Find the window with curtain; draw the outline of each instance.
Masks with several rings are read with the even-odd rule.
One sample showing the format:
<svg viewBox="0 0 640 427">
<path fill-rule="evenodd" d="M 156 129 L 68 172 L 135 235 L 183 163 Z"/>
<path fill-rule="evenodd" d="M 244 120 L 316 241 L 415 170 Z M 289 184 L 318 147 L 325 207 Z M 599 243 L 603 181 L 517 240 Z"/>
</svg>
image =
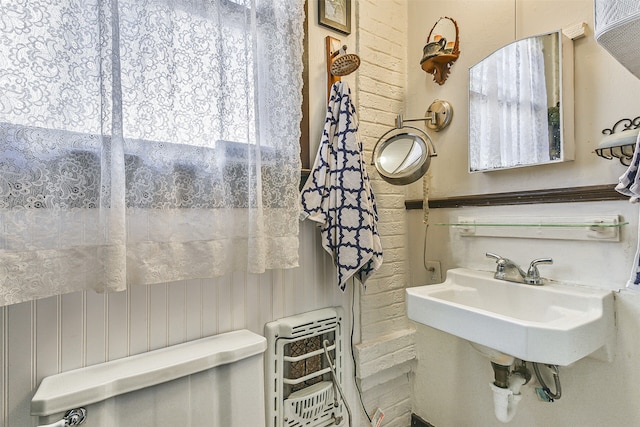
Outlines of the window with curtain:
<svg viewBox="0 0 640 427">
<path fill-rule="evenodd" d="M 550 160 L 550 155 L 547 86 L 545 71 L 545 61 L 543 41 L 539 36 L 517 41 L 497 51 L 470 69 L 469 76 L 469 89 L 470 97 L 469 124 L 470 140 L 476 143 L 471 144 L 470 161 L 471 170 L 481 170 L 528 165 Z"/>
<path fill-rule="evenodd" d="M 261 273 L 267 269 L 295 267 L 298 259 L 298 201 L 304 0 L 48 0 L 34 1 L 2 0 L 0 7 L 0 306 L 85 289 L 116 291 L 134 285 L 219 276 L 234 271 Z"/>
</svg>

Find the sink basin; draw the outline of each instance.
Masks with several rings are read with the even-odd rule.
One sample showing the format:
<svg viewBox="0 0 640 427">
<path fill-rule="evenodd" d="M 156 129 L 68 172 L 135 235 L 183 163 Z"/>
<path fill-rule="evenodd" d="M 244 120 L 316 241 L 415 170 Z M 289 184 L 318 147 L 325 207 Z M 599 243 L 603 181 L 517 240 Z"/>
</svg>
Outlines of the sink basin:
<svg viewBox="0 0 640 427">
<path fill-rule="evenodd" d="M 609 291 L 557 283 L 551 281 L 543 286 L 534 286 L 493 279 L 493 272 L 457 268 L 449 270 L 445 283 L 407 288 L 407 311 L 409 319 L 526 361 L 566 366 L 592 353 L 607 344 L 615 333 L 613 293 Z"/>
</svg>

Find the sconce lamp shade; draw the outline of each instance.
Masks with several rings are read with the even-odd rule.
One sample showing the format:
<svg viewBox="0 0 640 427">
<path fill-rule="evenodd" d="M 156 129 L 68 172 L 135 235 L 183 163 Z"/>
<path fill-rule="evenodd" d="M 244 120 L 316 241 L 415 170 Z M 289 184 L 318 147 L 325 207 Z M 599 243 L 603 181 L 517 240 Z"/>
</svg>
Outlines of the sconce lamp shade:
<svg viewBox="0 0 640 427">
<path fill-rule="evenodd" d="M 638 46 L 640 42 L 640 2 L 625 0 L 595 0 L 595 37 L 598 43 L 635 76 L 640 78 L 640 55 L 638 55 Z"/>
</svg>

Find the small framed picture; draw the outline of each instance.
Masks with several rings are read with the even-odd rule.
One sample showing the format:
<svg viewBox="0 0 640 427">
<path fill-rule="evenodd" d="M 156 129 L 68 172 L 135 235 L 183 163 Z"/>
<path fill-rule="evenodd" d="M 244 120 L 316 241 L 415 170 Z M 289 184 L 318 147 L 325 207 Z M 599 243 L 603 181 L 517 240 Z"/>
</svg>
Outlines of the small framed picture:
<svg viewBox="0 0 640 427">
<path fill-rule="evenodd" d="M 350 34 L 351 30 L 351 0 L 318 0 L 318 23 L 323 26 L 327 27 L 344 34 Z"/>
</svg>

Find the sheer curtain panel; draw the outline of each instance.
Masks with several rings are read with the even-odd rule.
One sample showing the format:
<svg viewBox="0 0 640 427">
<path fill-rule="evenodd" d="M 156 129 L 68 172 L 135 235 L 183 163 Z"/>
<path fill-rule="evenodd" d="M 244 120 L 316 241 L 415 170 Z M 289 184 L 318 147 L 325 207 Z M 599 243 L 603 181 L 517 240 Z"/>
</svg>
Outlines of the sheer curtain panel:
<svg viewBox="0 0 640 427">
<path fill-rule="evenodd" d="M 298 259 L 299 122 L 301 118 L 304 0 L 49 0 L 35 1 L 1 0 L 0 5 L 0 306 L 88 288 L 98 291 L 122 290 L 129 286 L 217 276 L 233 271 L 260 273 L 267 269 L 295 267 Z"/>
</svg>

